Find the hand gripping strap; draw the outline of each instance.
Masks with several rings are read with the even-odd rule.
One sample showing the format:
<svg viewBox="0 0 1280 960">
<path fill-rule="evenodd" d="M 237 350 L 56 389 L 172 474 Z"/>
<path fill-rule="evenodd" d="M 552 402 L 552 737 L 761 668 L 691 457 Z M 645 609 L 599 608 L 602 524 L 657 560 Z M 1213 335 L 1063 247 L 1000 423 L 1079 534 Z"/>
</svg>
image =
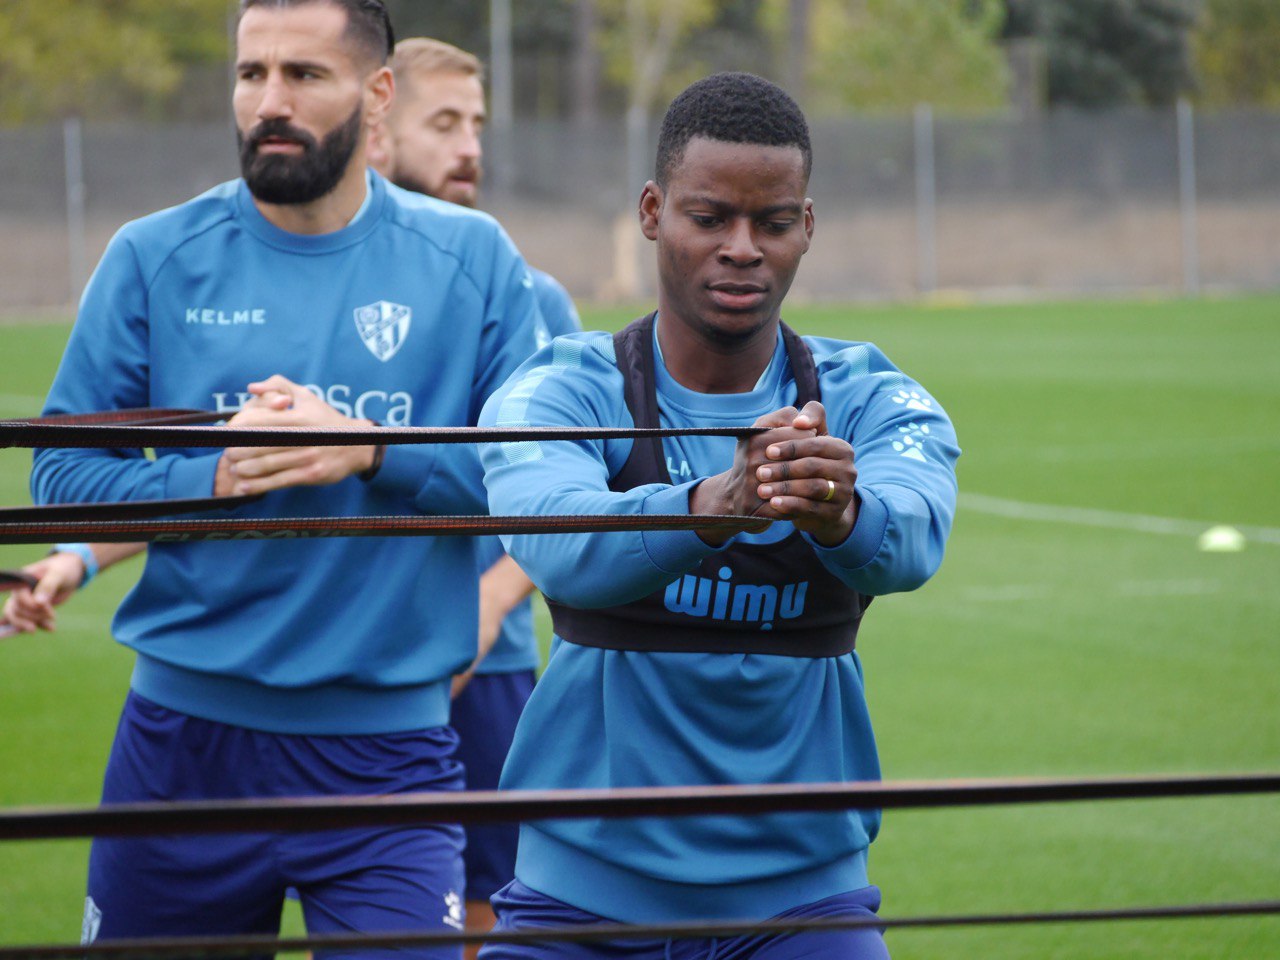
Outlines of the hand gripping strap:
<svg viewBox="0 0 1280 960">
<path fill-rule="evenodd" d="M 13 590 L 23 586 L 33 590 L 38 582 L 36 578 L 24 572 L 16 570 L 0 570 L 0 592 Z M 0 620 L 0 640 L 18 633 L 17 629 L 5 620 Z"/>
<path fill-rule="evenodd" d="M 21 587 L 34 588 L 38 582 L 36 578 L 22 571 L 20 570 L 0 570 L 0 591 L 9 591 Z"/>
</svg>

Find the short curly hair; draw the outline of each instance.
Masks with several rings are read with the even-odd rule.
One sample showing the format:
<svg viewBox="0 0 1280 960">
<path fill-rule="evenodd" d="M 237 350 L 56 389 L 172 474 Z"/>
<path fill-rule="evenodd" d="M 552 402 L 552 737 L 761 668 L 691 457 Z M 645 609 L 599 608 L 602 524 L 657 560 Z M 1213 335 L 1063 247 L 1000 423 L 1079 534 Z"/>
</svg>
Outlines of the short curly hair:
<svg viewBox="0 0 1280 960">
<path fill-rule="evenodd" d="M 654 179 L 664 187 L 671 172 L 680 161 L 690 140 L 700 137 L 724 142 L 797 147 L 803 155 L 806 179 L 812 170 L 812 152 L 808 124 L 798 104 L 779 86 L 758 76 L 743 72 L 724 72 L 709 76 L 692 84 L 676 97 L 665 114 L 658 140 Z"/>
</svg>

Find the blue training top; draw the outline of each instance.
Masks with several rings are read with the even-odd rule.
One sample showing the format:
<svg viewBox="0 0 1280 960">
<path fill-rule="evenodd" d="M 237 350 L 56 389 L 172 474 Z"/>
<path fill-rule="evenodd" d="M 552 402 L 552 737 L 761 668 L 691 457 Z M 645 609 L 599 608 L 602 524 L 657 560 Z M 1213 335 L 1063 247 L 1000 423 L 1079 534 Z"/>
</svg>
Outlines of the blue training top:
<svg viewBox="0 0 1280 960">
<path fill-rule="evenodd" d="M 558 642 L 520 722 L 500 786 L 507 789 L 877 780 L 879 767 L 857 654 L 818 659 L 759 654 L 647 653 Z M 522 825 L 516 874 L 528 887 L 592 913 L 625 922 L 764 917 L 867 884 L 865 850 L 879 827 L 877 811 L 833 814 L 550 821 Z M 804 337 L 813 353 L 830 431 L 854 445 L 861 507 L 852 535 L 834 549 L 809 542 L 827 570 L 861 594 L 877 595 L 917 588 L 938 568 L 954 511 L 956 442 L 951 423 L 935 401 L 871 345 Z M 688 513 L 688 494 L 697 481 L 731 466 L 734 442 L 729 438 L 685 437 L 664 441 L 672 481 L 613 493 L 607 485 L 630 455 L 631 441 L 489 444 L 482 452 L 492 510 L 512 514 Z M 691 531 L 505 537 L 509 551 L 550 599 L 585 608 L 613 606 L 657 591 L 716 552 Z M 559 339 L 531 359 L 486 405 L 480 422 L 491 425 L 632 426 L 609 335 L 585 334 Z M 659 413 L 662 426 L 740 426 L 796 401 L 795 385 L 780 337 L 773 359 L 752 392 L 702 395 L 677 384 L 658 357 L 656 368 Z M 750 541 L 775 542 L 791 535 L 791 524 L 779 523 Z"/>
<path fill-rule="evenodd" d="M 527 597 L 510 612 L 501 625 L 499 636 L 490 652 L 475 670 L 477 674 L 485 675 L 536 669 L 539 663 L 539 653 L 535 631 L 531 600 Z M 575 306 L 567 291 L 554 277 L 535 268 L 530 269 L 543 323 L 535 332 L 538 348 L 544 347 L 555 337 L 581 331 L 581 322 Z M 480 538 L 478 553 L 482 574 L 505 555 L 498 537 Z"/>
<path fill-rule="evenodd" d="M 248 400 L 247 383 L 278 373 L 306 386 L 343 414 L 393 425 L 474 425 L 484 400 L 533 349 L 538 310 L 529 271 L 503 230 L 488 215 L 397 189 L 372 174 L 370 203 L 345 229 L 320 236 L 281 231 L 261 216 L 242 181 L 230 182 L 178 207 L 129 223 L 115 236 L 85 292 L 80 312 L 45 409 L 50 414 L 148 406 L 236 409 Z M 478 629 L 475 544 L 471 537 L 283 540 L 151 546 L 143 576 L 115 616 L 114 635 L 138 652 L 133 689 L 161 705 L 200 717 L 262 730 L 320 735 L 394 732 L 447 723 L 449 678 L 474 659 Z M 468 445 L 390 446 L 376 478 L 275 492 L 237 512 L 240 517 L 487 513 L 478 452 Z M 139 450 L 48 449 L 36 453 L 31 485 L 38 503 L 194 497 L 210 494 L 220 450 L 164 449 L 151 461 Z"/>
</svg>

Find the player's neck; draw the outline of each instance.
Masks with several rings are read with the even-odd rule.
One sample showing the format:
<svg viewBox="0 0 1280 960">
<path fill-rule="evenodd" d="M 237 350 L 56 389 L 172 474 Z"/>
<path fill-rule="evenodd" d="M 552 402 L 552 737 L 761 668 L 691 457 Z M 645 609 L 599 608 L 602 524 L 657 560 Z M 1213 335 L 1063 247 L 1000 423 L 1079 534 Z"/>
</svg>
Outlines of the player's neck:
<svg viewBox="0 0 1280 960">
<path fill-rule="evenodd" d="M 681 386 L 696 392 L 710 394 L 746 393 L 753 390 L 772 359 L 776 347 L 778 320 L 771 321 L 750 336 L 739 339 L 727 339 L 710 336 L 677 319 L 670 319 L 660 311 L 657 335 L 663 362 L 668 372 Z"/>
<path fill-rule="evenodd" d="M 347 226 L 359 211 L 365 199 L 368 187 L 365 161 L 362 151 L 354 155 L 345 173 L 333 190 L 313 202 L 302 204 L 269 204 L 255 198 L 254 203 L 265 219 L 281 230 L 304 235 L 318 235 L 336 232 Z"/>
</svg>

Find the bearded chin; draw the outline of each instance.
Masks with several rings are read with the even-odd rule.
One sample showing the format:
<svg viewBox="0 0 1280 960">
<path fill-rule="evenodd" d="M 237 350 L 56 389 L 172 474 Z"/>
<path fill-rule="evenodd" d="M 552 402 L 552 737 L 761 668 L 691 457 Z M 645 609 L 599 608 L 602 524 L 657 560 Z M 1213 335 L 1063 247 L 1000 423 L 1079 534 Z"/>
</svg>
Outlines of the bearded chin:
<svg viewBox="0 0 1280 960">
<path fill-rule="evenodd" d="M 349 118 L 322 138 L 318 144 L 307 144 L 300 155 L 259 154 L 256 142 L 238 133 L 242 175 L 252 195 L 261 202 L 277 205 L 306 204 L 319 199 L 333 190 L 346 172 L 363 130 L 362 108 L 358 106 Z"/>
</svg>

